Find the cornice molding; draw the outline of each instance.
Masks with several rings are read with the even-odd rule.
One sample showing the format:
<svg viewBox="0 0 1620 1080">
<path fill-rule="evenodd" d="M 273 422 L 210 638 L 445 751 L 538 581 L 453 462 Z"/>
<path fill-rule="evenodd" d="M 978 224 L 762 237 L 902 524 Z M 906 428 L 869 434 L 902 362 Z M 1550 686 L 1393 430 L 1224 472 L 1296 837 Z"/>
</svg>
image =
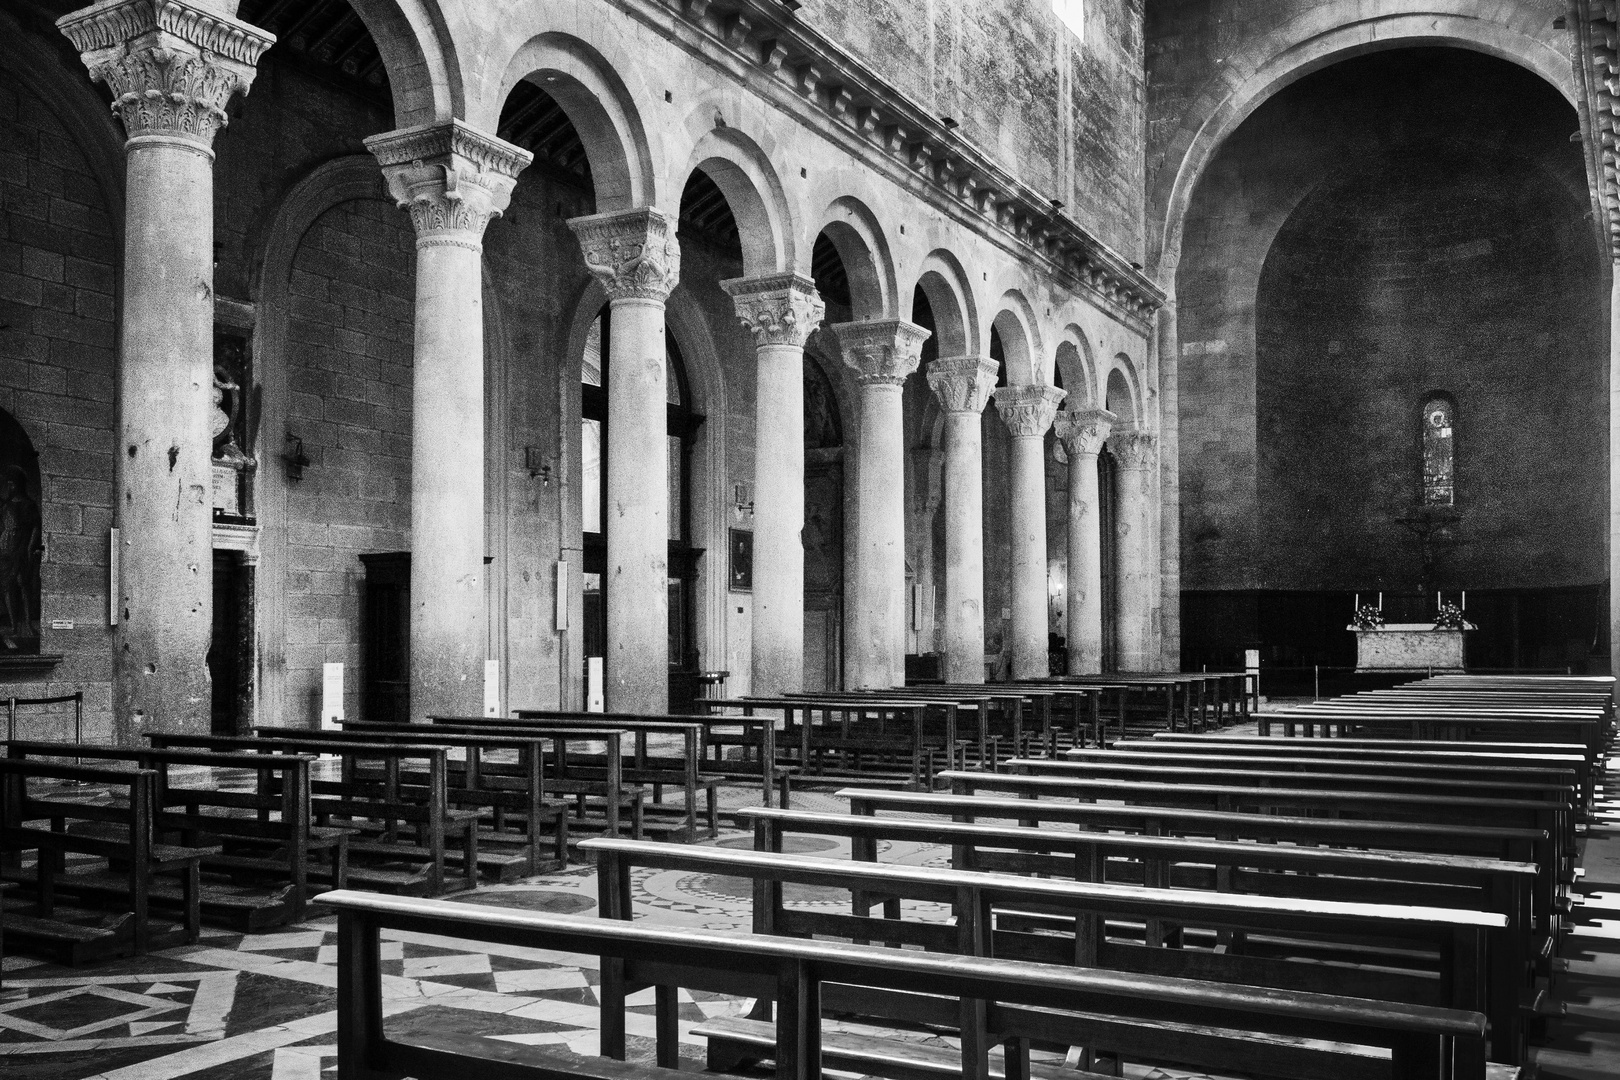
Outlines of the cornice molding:
<svg viewBox="0 0 1620 1080">
<path fill-rule="evenodd" d="M 1009 236 L 1015 249 L 1044 262 L 1060 284 L 1088 295 L 1144 333 L 1167 294 L 1147 274 L 1054 206 L 1050 198 L 1024 183 L 961 134 L 949 128 L 879 74 L 815 30 L 797 21 L 789 8 L 773 0 L 619 0 L 651 28 L 669 36 L 668 11 L 697 32 L 708 51 L 729 54 L 803 99 L 839 128 L 877 150 L 926 183 L 939 203 L 961 210 Z"/>
</svg>

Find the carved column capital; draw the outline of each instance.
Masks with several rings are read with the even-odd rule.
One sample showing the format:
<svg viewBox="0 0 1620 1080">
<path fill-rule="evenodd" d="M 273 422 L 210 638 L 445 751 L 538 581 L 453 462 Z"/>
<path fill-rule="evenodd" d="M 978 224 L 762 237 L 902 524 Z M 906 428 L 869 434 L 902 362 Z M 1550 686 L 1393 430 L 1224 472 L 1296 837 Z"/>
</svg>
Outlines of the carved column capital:
<svg viewBox="0 0 1620 1080">
<path fill-rule="evenodd" d="M 446 244 L 478 248 L 487 223 L 506 209 L 518 174 L 532 159 L 530 152 L 472 128 L 457 119 L 405 128 L 367 138 L 364 144 L 379 161 L 390 193 L 411 215 L 419 247 Z"/>
<path fill-rule="evenodd" d="M 863 386 L 887 385 L 900 386 L 919 365 L 922 344 L 930 337 L 930 331 L 904 320 L 884 320 L 839 324 L 829 327 L 835 336 L 845 363 L 856 373 L 857 382 Z"/>
<path fill-rule="evenodd" d="M 993 395 L 998 410 L 1011 435 L 1016 438 L 1044 436 L 1053 423 L 1059 407 L 1066 396 L 1066 392 L 1055 387 L 1042 385 L 1000 387 Z"/>
<path fill-rule="evenodd" d="M 1104 409 L 1061 410 L 1055 422 L 1055 433 L 1071 460 L 1076 456 L 1096 456 L 1110 435 L 1112 426 L 1118 420 L 1116 415 Z"/>
<path fill-rule="evenodd" d="M 207 153 L 216 134 L 228 124 L 225 107 L 236 93 L 247 93 L 255 74 L 255 64 L 276 37 L 251 25 L 183 0 L 105 0 L 57 20 L 57 27 L 77 47 L 93 81 L 106 82 L 113 98 L 112 110 L 120 116 L 128 139 L 154 136 L 180 140 Z"/>
<path fill-rule="evenodd" d="M 1123 431 L 1112 434 L 1106 442 L 1120 469 L 1128 471 L 1136 471 L 1150 469 L 1156 461 L 1157 439 L 1151 434 L 1139 431 Z"/>
<path fill-rule="evenodd" d="M 979 356 L 960 357 L 936 359 L 930 363 L 925 375 L 942 411 L 948 414 L 963 413 L 978 415 L 982 413 L 995 386 L 999 366 L 995 361 Z"/>
<path fill-rule="evenodd" d="M 825 306 L 811 278 L 792 272 L 749 278 L 730 279 L 720 282 L 721 287 L 732 297 L 737 317 L 752 334 L 757 347 L 772 345 L 786 345 L 802 348 L 810 334 L 820 325 L 825 313 Z"/>
<path fill-rule="evenodd" d="M 587 269 L 608 291 L 610 300 L 641 299 L 664 302 L 679 282 L 680 254 L 675 222 L 659 211 L 648 207 L 569 219 L 568 224 L 579 241 Z"/>
</svg>

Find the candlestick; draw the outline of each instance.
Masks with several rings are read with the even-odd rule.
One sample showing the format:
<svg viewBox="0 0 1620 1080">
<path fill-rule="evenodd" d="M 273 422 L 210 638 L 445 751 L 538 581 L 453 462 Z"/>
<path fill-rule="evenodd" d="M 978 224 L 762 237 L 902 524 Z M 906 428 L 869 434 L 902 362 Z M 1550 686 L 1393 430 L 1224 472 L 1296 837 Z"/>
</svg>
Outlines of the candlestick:
<svg viewBox="0 0 1620 1080">
<path fill-rule="evenodd" d="M 1466 611 L 1466 591 L 1464 590 L 1461 594 L 1461 610 Z"/>
<path fill-rule="evenodd" d="M 1353 613 L 1359 611 L 1359 593 L 1355 594 L 1355 598 L 1353 606 Z"/>
<path fill-rule="evenodd" d="M 1383 608 L 1382 594 L 1381 590 L 1378 594 L 1378 602 L 1377 606 L 1379 611 L 1381 612 Z"/>
</svg>

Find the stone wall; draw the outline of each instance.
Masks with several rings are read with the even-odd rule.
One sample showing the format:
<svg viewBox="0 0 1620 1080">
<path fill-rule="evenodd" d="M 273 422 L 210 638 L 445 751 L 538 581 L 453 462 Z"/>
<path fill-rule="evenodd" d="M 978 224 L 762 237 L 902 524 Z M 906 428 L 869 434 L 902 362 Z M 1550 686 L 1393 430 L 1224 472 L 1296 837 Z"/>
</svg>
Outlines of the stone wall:
<svg viewBox="0 0 1620 1080">
<path fill-rule="evenodd" d="M 286 604 L 287 726 L 299 726 L 318 715 L 322 663 L 345 663 L 345 714 L 360 718 L 362 553 L 409 550 L 410 527 L 411 389 L 415 245 L 408 217 L 387 202 L 368 200 L 346 202 L 324 213 L 305 236 L 293 264 L 286 363 L 289 392 L 288 428 L 301 439 L 310 462 L 302 478 L 288 486 Z"/>
<path fill-rule="evenodd" d="M 1085 0 L 1085 36 L 1082 42 L 1058 19 L 1049 0 L 956 0 L 952 2 L 904 0 L 806 0 L 797 16 L 864 61 L 933 114 L 958 120 L 961 134 L 1031 186 L 1065 202 L 1076 219 L 1129 258 L 1139 259 L 1141 242 L 1143 103 L 1142 0 Z"/>
<path fill-rule="evenodd" d="M 0 70 L 0 405 L 22 424 L 40 458 L 44 556 L 41 568 L 41 652 L 62 655 L 64 660 L 39 681 L 7 682 L 5 696 L 43 696 L 85 691 L 85 741 L 102 742 L 111 739 L 112 632 L 108 622 L 109 530 L 113 523 L 114 479 L 115 271 L 117 246 L 106 194 L 97 182 L 82 147 L 52 107 Z M 72 738 L 72 713 L 57 709 L 45 718 L 32 713 L 18 723 L 20 736 Z M 71 623 L 72 629 L 51 629 L 55 621 Z"/>
</svg>

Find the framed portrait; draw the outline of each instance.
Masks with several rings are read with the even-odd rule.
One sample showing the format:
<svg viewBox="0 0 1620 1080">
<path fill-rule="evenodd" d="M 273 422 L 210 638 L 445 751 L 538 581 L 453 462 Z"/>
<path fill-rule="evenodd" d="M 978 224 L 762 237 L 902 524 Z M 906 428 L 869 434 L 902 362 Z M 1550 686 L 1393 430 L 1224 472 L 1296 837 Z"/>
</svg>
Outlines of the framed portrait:
<svg viewBox="0 0 1620 1080">
<path fill-rule="evenodd" d="M 729 529 L 729 589 L 735 591 L 751 591 L 753 572 L 753 534 L 751 530 Z"/>
</svg>

